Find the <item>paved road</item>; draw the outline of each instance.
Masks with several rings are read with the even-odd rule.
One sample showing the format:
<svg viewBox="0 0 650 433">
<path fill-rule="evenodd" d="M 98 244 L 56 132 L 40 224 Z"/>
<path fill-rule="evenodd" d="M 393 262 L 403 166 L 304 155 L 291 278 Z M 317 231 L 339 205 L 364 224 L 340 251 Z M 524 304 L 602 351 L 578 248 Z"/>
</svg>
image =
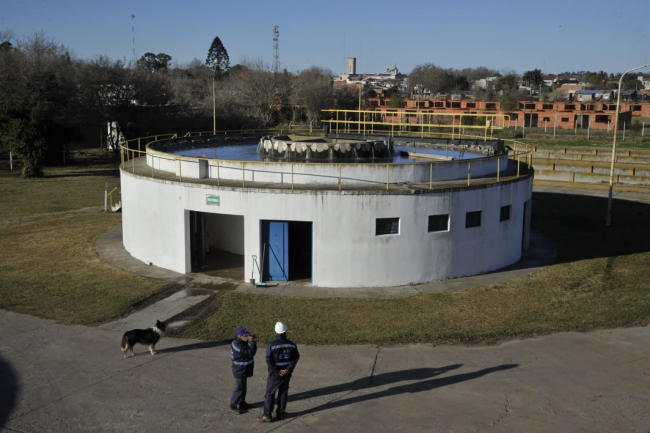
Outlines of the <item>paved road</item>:
<svg viewBox="0 0 650 433">
<path fill-rule="evenodd" d="M 9 432 L 204 432 L 213 431 L 344 432 L 393 431 L 464 432 L 650 432 L 650 327 L 579 333 L 565 333 L 480 347 L 413 345 L 389 347 L 361 346 L 300 346 L 302 357 L 292 381 L 288 420 L 269 424 L 258 423 L 265 378 L 262 353 L 257 356 L 256 374 L 249 383 L 249 400 L 256 408 L 240 416 L 229 414 L 227 404 L 233 381 L 230 372 L 228 342 L 205 342 L 163 338 L 154 357 L 140 349 L 138 356 L 124 360 L 119 349 L 120 331 L 67 325 L 0 310 L 0 424 Z"/>
</svg>

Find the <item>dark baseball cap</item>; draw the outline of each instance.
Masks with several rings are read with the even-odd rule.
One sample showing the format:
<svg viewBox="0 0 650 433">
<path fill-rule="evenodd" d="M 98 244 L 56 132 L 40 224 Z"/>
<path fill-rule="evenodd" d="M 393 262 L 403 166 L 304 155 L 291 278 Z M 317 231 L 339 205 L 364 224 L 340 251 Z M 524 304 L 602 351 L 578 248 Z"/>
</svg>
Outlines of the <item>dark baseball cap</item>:
<svg viewBox="0 0 650 433">
<path fill-rule="evenodd" d="M 244 336 L 246 337 L 252 334 L 244 327 L 241 327 L 237 329 L 236 334 L 238 336 Z"/>
</svg>

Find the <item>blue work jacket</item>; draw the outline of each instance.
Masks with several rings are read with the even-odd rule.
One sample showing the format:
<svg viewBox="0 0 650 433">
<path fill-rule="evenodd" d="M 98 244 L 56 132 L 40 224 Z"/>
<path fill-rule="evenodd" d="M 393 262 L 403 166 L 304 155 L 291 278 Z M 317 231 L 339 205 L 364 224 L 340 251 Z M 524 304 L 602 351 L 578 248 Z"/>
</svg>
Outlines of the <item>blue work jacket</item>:
<svg viewBox="0 0 650 433">
<path fill-rule="evenodd" d="M 253 376 L 254 364 L 254 356 L 257 350 L 256 341 L 244 341 L 238 338 L 236 338 L 231 344 L 231 350 L 232 372 L 235 377 L 249 377 Z"/>
</svg>

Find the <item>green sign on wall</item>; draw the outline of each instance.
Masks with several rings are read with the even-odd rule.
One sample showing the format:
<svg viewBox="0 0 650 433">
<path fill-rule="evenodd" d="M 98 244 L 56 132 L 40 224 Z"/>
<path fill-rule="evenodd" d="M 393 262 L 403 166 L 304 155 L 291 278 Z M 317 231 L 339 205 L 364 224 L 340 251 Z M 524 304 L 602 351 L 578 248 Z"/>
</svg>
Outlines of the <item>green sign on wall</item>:
<svg viewBox="0 0 650 433">
<path fill-rule="evenodd" d="M 206 195 L 206 204 L 209 205 L 214 205 L 219 206 L 220 204 L 220 196 L 211 195 L 207 194 L 209 195 Z"/>
</svg>

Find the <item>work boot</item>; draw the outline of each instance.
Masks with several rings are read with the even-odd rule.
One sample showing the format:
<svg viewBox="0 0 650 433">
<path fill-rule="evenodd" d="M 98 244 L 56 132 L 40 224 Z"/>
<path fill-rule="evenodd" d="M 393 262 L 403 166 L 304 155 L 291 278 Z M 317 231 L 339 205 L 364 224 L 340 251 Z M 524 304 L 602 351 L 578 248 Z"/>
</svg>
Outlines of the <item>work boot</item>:
<svg viewBox="0 0 650 433">
<path fill-rule="evenodd" d="M 244 401 L 240 403 L 239 406 L 240 409 L 248 409 L 252 408 L 252 405 Z"/>
<path fill-rule="evenodd" d="M 229 409 L 231 413 L 236 414 L 238 415 L 242 413 L 242 412 L 239 408 L 230 406 Z"/>
<path fill-rule="evenodd" d="M 261 422 L 268 423 L 272 422 L 272 418 L 265 415 L 264 415 L 258 420 Z"/>
<path fill-rule="evenodd" d="M 276 411 L 276 415 L 275 419 L 279 421 L 281 421 L 285 419 L 285 414 L 283 413 L 277 413 Z"/>
</svg>

